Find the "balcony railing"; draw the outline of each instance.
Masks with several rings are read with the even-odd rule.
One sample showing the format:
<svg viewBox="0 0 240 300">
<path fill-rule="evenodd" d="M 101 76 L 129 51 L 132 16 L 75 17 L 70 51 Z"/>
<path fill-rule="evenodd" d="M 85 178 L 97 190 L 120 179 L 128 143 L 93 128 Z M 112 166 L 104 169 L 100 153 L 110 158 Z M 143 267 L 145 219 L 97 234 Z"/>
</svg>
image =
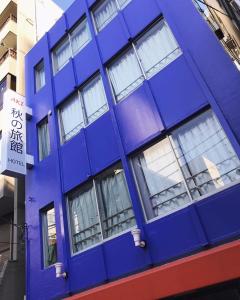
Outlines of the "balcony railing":
<svg viewBox="0 0 240 300">
<path fill-rule="evenodd" d="M 0 59 L 0 65 L 4 63 L 5 60 L 9 57 L 11 57 L 15 59 L 17 58 L 17 54 L 16 50 L 12 49 L 8 49 L 8 51 L 4 53 L 2 57 Z"/>
<path fill-rule="evenodd" d="M 0 27 L 0 32 L 4 26 L 11 20 L 15 22 L 16 24 L 17 22 L 17 17 L 12 14 L 11 13 Z"/>
</svg>

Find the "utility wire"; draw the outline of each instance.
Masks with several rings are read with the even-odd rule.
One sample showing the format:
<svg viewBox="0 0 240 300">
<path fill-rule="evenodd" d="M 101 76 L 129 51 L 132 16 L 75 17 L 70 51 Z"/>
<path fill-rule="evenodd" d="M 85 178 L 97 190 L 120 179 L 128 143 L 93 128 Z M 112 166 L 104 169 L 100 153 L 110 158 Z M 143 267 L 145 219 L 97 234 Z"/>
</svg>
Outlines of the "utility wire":
<svg viewBox="0 0 240 300">
<path fill-rule="evenodd" d="M 196 3 L 199 2 L 203 4 L 209 8 L 210 8 L 226 16 L 230 18 L 228 14 L 227 14 L 222 11 L 221 11 L 214 7 L 208 4 L 204 1 L 200 0 L 195 0 Z"/>
</svg>

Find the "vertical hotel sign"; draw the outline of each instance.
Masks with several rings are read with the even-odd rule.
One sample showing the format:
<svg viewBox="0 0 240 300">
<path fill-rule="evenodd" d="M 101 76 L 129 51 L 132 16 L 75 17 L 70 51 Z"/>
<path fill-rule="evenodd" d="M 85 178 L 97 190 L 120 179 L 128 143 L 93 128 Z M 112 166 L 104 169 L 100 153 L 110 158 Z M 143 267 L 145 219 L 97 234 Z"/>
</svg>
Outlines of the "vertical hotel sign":
<svg viewBox="0 0 240 300">
<path fill-rule="evenodd" d="M 4 92 L 3 97 L 2 125 L 1 166 L 1 173 L 10 176 L 14 177 L 18 177 L 22 175 L 26 175 L 26 127 L 25 104 L 25 98 L 13 91 L 8 89 Z"/>
</svg>

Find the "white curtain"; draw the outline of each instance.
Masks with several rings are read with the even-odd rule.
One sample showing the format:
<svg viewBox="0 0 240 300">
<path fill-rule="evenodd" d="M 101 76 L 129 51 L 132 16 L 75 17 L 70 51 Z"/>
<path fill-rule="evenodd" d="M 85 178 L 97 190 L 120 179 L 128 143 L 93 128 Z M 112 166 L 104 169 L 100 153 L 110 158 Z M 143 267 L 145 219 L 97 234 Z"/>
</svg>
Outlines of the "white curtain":
<svg viewBox="0 0 240 300">
<path fill-rule="evenodd" d="M 213 111 L 208 111 L 180 128 L 173 132 L 172 138 L 175 145 L 175 150 L 187 181 L 188 185 L 194 199 L 195 198 L 213 191 L 226 185 L 240 178 L 239 170 L 240 163 L 232 147 L 218 121 L 212 112 Z"/>
<path fill-rule="evenodd" d="M 128 3 L 130 3 L 131 0 L 117 0 L 118 3 L 120 8 L 124 8 Z"/>
<path fill-rule="evenodd" d="M 105 93 L 101 78 L 99 75 L 98 77 L 91 81 L 88 85 L 84 87 L 82 91 L 82 95 L 86 112 L 88 123 L 92 122 L 105 112 L 107 108 L 107 102 Z"/>
<path fill-rule="evenodd" d="M 99 184 L 101 191 L 102 200 L 101 204 L 102 208 L 101 210 L 103 225 L 103 231 L 104 237 L 108 237 L 118 233 L 127 229 L 131 227 L 135 224 L 132 207 L 127 188 L 123 171 L 124 170 L 118 169 L 115 174 L 110 175 L 102 179 Z"/>
<path fill-rule="evenodd" d="M 44 263 L 45 268 L 53 264 L 57 261 L 57 251 L 56 234 L 55 215 L 55 211 L 53 207 L 51 210 L 45 211 L 42 215 L 42 222 L 43 242 Z"/>
<path fill-rule="evenodd" d="M 140 190 L 145 185 L 148 192 L 146 193 L 148 198 L 144 201 L 151 201 L 150 206 L 154 213 L 152 214 L 149 210 L 149 215 L 157 216 L 161 216 L 182 206 L 189 202 L 190 200 L 186 190 L 180 170 L 168 139 L 165 139 L 146 150 L 134 160 L 135 168 L 139 168 L 142 171 L 143 177 L 138 179 Z"/>
<path fill-rule="evenodd" d="M 91 36 L 87 21 L 85 18 L 70 34 L 71 41 L 72 47 L 73 55 L 75 55 L 91 40 Z"/>
<path fill-rule="evenodd" d="M 49 155 L 50 151 L 50 140 L 49 133 L 48 124 L 47 120 L 43 122 L 38 126 L 38 135 L 39 153 L 39 159 L 40 161 L 45 158 L 45 157 Z"/>
<path fill-rule="evenodd" d="M 113 88 L 116 99 L 116 101 L 119 101 L 127 95 L 138 86 L 142 83 L 144 79 L 138 62 L 133 49 L 129 49 L 124 55 L 119 58 L 110 66 L 109 71 L 109 75 Z"/>
<path fill-rule="evenodd" d="M 99 217 L 97 207 L 94 188 L 93 187 L 81 193 L 77 194 L 74 198 L 69 201 L 69 209 L 71 220 L 72 235 L 73 245 L 73 250 L 74 252 L 82 250 L 91 246 L 97 243 L 101 240 L 101 234 Z"/>
<path fill-rule="evenodd" d="M 45 78 L 44 65 L 42 61 L 36 68 L 35 71 L 35 77 L 36 87 L 36 91 L 40 90 L 45 84 Z"/>
<path fill-rule="evenodd" d="M 68 99 L 60 109 L 60 122 L 62 137 L 62 141 L 64 142 L 68 140 L 72 137 L 79 132 L 80 129 L 84 126 L 84 122 L 81 104 L 78 94 L 76 93 L 69 99 Z"/>
<path fill-rule="evenodd" d="M 177 43 L 172 33 L 169 28 L 163 20 L 158 23 L 141 38 L 137 41 L 136 46 L 137 51 L 144 69 L 148 77 L 150 77 L 168 64 L 179 55 L 180 51 Z"/>
<path fill-rule="evenodd" d="M 53 53 L 54 57 L 54 63 L 55 73 L 62 69 L 64 65 L 68 62 L 70 57 L 71 57 L 71 50 L 68 35 L 55 49 Z"/>
<path fill-rule="evenodd" d="M 105 0 L 94 12 L 94 16 L 96 27 L 98 32 L 104 28 L 113 18 L 116 14 L 117 12 L 117 8 L 115 0 Z"/>
</svg>

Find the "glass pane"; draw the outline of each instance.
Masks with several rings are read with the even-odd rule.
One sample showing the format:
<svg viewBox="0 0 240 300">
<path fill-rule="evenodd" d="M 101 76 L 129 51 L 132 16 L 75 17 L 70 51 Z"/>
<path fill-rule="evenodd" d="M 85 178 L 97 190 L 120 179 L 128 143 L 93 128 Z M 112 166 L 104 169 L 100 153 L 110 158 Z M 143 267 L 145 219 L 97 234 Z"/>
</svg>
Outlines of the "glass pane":
<svg viewBox="0 0 240 300">
<path fill-rule="evenodd" d="M 75 55 L 91 40 L 91 36 L 87 21 L 85 18 L 70 34 L 73 53 L 73 55 Z"/>
<path fill-rule="evenodd" d="M 240 179 L 240 162 L 219 123 L 212 111 L 208 111 L 182 126 L 173 132 L 172 138 L 177 156 L 193 198 L 195 199 L 202 195 L 208 194 L 233 182 Z"/>
<path fill-rule="evenodd" d="M 100 201 L 99 205 L 100 209 L 100 213 L 103 230 L 103 234 L 104 238 L 108 238 L 132 227 L 135 225 L 135 220 L 131 202 L 128 191 L 123 170 L 120 166 L 113 169 L 115 170 L 110 170 L 105 176 L 98 180 L 97 188 Z"/>
<path fill-rule="evenodd" d="M 101 233 L 99 216 L 97 208 L 95 193 L 93 186 L 87 188 L 83 188 L 77 192 L 73 195 L 69 197 L 69 210 L 71 227 L 72 239 L 72 244 L 73 252 L 77 252 L 85 249 L 95 244 L 99 243 L 102 239 Z"/>
<path fill-rule="evenodd" d="M 45 84 L 45 77 L 44 66 L 44 62 L 42 61 L 36 66 L 35 71 L 35 80 L 36 88 L 36 92 L 42 88 Z"/>
<path fill-rule="evenodd" d="M 64 142 L 68 140 L 78 133 L 83 126 L 84 126 L 84 122 L 81 104 L 78 94 L 76 93 L 66 101 L 59 111 L 59 116 L 60 118 L 59 123 L 61 128 L 62 142 Z"/>
<path fill-rule="evenodd" d="M 98 77 L 93 80 L 83 88 L 82 93 L 82 95 L 86 112 L 88 123 L 90 123 L 97 119 L 100 116 L 107 110 L 107 102 L 106 97 L 101 78 L 99 75 Z"/>
<path fill-rule="evenodd" d="M 39 154 L 39 158 L 40 162 L 42 160 L 50 154 L 50 141 L 48 125 L 48 121 L 46 118 L 38 127 L 38 138 Z"/>
<path fill-rule="evenodd" d="M 131 2 L 131 0 L 117 0 L 118 3 L 120 8 L 124 8 L 127 4 Z"/>
<path fill-rule="evenodd" d="M 139 65 L 133 49 L 129 49 L 126 53 L 117 59 L 109 68 L 109 77 L 112 85 L 116 100 L 118 102 L 121 100 L 134 90 L 143 82 L 144 78 Z"/>
<path fill-rule="evenodd" d="M 177 43 L 172 33 L 166 24 L 163 20 L 159 22 L 139 39 L 136 44 L 137 51 L 141 61 L 143 67 L 146 73 L 147 77 L 151 77 L 152 76 L 174 60 L 181 52 Z"/>
<path fill-rule="evenodd" d="M 55 212 L 54 208 L 52 208 L 47 211 L 43 213 L 43 224 L 42 222 L 43 230 L 43 236 L 44 262 L 44 266 L 47 267 L 57 262 L 57 250 L 56 231 L 55 216 Z"/>
<path fill-rule="evenodd" d="M 71 50 L 68 35 L 53 51 L 53 59 L 54 71 L 55 73 L 62 69 L 64 65 L 68 62 L 71 56 Z"/>
<path fill-rule="evenodd" d="M 190 199 L 185 186 L 182 175 L 168 139 L 164 139 L 155 145 L 149 148 L 133 159 L 133 164 L 138 184 L 142 197 L 147 218 L 151 219 L 158 216 L 161 216 L 180 208 L 190 202 Z"/>
<path fill-rule="evenodd" d="M 101 5 L 97 7 L 93 13 L 95 21 L 96 28 L 98 32 L 104 28 L 116 15 L 117 13 L 117 8 L 115 0 L 104 0 Z"/>
</svg>

